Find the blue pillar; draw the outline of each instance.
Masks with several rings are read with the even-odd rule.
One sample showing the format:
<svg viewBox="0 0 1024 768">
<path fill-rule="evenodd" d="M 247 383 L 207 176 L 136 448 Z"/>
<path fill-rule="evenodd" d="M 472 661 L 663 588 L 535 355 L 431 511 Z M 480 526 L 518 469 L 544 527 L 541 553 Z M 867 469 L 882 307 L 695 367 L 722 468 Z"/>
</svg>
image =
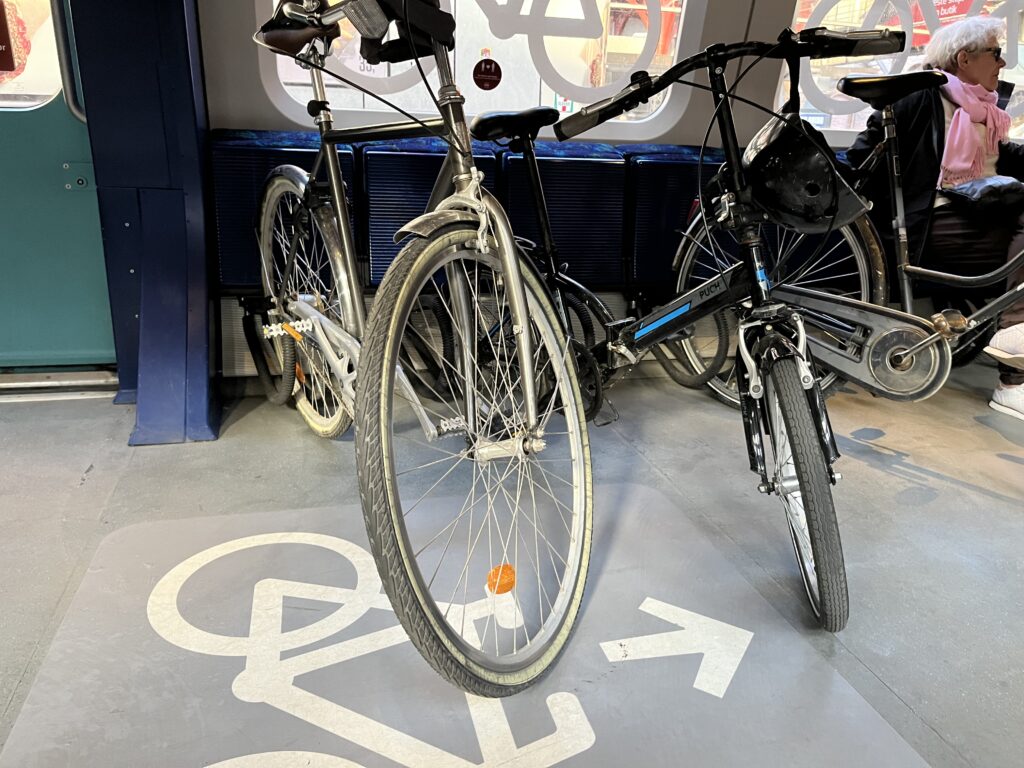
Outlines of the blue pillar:
<svg viewBox="0 0 1024 768">
<path fill-rule="evenodd" d="M 215 395 L 212 358 L 216 336 L 210 289 L 212 274 L 206 219 L 210 199 L 207 156 L 208 127 L 195 0 L 160 0 L 151 3 L 125 2 L 105 3 L 101 12 L 88 0 L 71 0 L 72 18 L 97 183 L 120 383 L 119 402 L 137 401 L 137 423 L 129 442 L 134 445 L 217 439 L 220 411 Z"/>
</svg>

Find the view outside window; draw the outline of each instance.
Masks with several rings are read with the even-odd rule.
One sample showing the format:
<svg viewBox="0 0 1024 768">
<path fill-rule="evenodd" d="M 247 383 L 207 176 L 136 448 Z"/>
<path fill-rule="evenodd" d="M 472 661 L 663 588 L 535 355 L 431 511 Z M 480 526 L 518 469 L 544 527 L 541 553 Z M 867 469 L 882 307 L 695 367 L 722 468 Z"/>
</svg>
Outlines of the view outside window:
<svg viewBox="0 0 1024 768">
<path fill-rule="evenodd" d="M 456 80 L 467 98 L 467 111 L 473 114 L 497 109 L 514 110 L 545 104 L 570 114 L 589 103 L 614 94 L 628 83 L 630 73 L 641 68 L 657 75 L 674 64 L 686 0 L 442 0 L 442 7 L 453 14 L 457 22 L 456 47 L 452 55 Z M 342 35 L 335 43 L 329 68 L 412 112 L 429 113 L 436 111 L 413 62 L 370 66 L 359 55 L 359 37 L 348 21 L 342 21 Z M 287 93 L 302 105 L 310 98 L 309 76 L 291 59 L 277 57 L 277 72 Z M 329 86 L 332 106 L 349 109 L 381 110 L 381 103 L 334 80 Z M 475 65 L 486 57 L 497 63 L 503 75 L 500 84 L 489 91 L 477 87 L 471 77 Z M 666 95 L 661 95 L 621 118 L 638 121 L 655 113 Z M 269 18 L 274 2 L 259 0 L 259 18 Z M 423 59 L 425 71 L 432 72 L 434 63 Z"/>
<path fill-rule="evenodd" d="M 984 14 L 1003 19 L 1006 24 L 1007 38 L 1003 55 L 1007 65 L 1000 77 L 1016 83 L 1024 83 L 1024 69 L 1019 55 L 1022 30 L 1023 0 L 798 0 L 793 25 L 795 29 L 822 26 L 844 31 L 887 27 L 907 31 L 908 49 L 895 56 L 871 58 L 836 58 L 811 62 L 804 59 L 800 81 L 803 98 L 802 113 L 806 119 L 821 129 L 860 131 L 871 111 L 863 102 L 849 99 L 834 89 L 838 80 L 846 75 L 861 74 L 893 74 L 921 68 L 924 48 L 933 32 L 944 25 L 969 16 Z M 1007 108 L 1013 119 L 1011 134 L 1014 138 L 1024 137 L 1024 86 L 1020 86 Z M 788 93 L 788 78 L 784 72 L 779 95 Z"/>
<path fill-rule="evenodd" d="M 49 101 L 62 89 L 55 42 L 48 0 L 0 0 L 0 109 L 31 109 Z"/>
</svg>

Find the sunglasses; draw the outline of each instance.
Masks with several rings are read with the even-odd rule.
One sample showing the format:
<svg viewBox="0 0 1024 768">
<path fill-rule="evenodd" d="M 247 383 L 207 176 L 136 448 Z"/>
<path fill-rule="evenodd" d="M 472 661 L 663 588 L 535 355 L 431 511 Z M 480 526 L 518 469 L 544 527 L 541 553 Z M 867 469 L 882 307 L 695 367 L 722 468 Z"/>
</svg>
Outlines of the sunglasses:
<svg viewBox="0 0 1024 768">
<path fill-rule="evenodd" d="M 978 51 L 978 53 L 991 52 L 993 55 L 994 59 L 999 60 L 1001 57 L 1002 51 L 1002 47 L 996 46 L 998 47 L 993 47 L 983 48 Z"/>
</svg>

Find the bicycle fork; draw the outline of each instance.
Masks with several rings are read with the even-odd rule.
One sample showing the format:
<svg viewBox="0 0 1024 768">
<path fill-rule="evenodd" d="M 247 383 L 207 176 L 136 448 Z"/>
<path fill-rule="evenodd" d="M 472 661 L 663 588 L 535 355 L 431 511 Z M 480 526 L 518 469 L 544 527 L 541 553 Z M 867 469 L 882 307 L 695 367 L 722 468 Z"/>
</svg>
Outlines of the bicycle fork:
<svg viewBox="0 0 1024 768">
<path fill-rule="evenodd" d="M 484 189 L 477 187 L 481 193 L 477 212 L 481 218 L 481 229 L 486 228 L 493 236 L 501 269 L 495 290 L 505 289 L 520 374 L 520 382 L 526 413 L 526 437 L 535 447 L 543 436 L 540 424 L 536 387 L 533 340 L 529 330 L 529 310 L 520 262 L 510 224 L 497 201 Z M 479 404 L 471 373 L 477 366 L 476 334 L 467 332 L 475 327 L 474 318 L 476 310 L 466 275 L 453 265 L 446 268 L 447 278 L 452 291 L 453 309 L 459 324 L 466 332 L 456 337 L 460 348 L 460 363 L 463 370 L 466 384 L 464 408 L 467 425 L 478 425 L 480 416 Z M 476 246 L 484 253 L 491 247 L 482 237 Z"/>
<path fill-rule="evenodd" d="M 804 389 L 817 430 L 820 448 L 833 485 L 842 477 L 833 470 L 833 465 L 840 456 L 819 383 L 815 377 L 802 318 L 795 311 L 784 317 L 778 310 L 787 310 L 785 305 L 769 306 L 756 310 L 738 325 L 737 353 L 747 377 L 747 387 L 739 380 L 738 388 L 750 469 L 760 476 L 759 492 L 767 494 L 775 492 L 774 481 L 767 476 L 763 436 L 768 431 L 776 428 L 767 416 L 765 380 L 771 375 L 771 369 L 780 359 L 793 358 L 797 364 L 801 385 Z M 779 327 L 788 328 L 788 333 L 780 332 Z M 769 308 L 777 311 L 768 315 Z"/>
</svg>

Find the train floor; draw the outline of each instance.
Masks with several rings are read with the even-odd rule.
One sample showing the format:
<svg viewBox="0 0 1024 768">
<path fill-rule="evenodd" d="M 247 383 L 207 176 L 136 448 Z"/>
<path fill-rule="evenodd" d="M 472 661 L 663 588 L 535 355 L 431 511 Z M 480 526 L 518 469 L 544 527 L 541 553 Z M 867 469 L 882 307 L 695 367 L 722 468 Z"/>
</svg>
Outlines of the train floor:
<svg viewBox="0 0 1024 768">
<path fill-rule="evenodd" d="M 847 389 L 828 401 L 841 452 L 836 498 L 851 597 L 849 626 L 834 636 L 817 628 L 807 604 L 780 504 L 756 492 L 736 411 L 660 377 L 630 378 L 610 392 L 620 420 L 592 430 L 596 530 L 590 576 L 577 630 L 551 674 L 522 694 L 501 701 L 467 696 L 438 677 L 411 646 L 379 588 L 360 513 L 351 435 L 326 442 L 306 431 L 296 411 L 247 397 L 228 404 L 219 441 L 129 449 L 134 409 L 95 399 L 0 404 L 0 768 L 67 766 L 221 766 L 225 768 L 453 766 L 1012 766 L 1024 751 L 1024 424 L 987 407 L 995 368 L 977 363 L 956 373 L 943 391 L 927 402 L 902 406 Z M 360 611 L 344 609 L 354 589 L 365 592 Z"/>
</svg>

